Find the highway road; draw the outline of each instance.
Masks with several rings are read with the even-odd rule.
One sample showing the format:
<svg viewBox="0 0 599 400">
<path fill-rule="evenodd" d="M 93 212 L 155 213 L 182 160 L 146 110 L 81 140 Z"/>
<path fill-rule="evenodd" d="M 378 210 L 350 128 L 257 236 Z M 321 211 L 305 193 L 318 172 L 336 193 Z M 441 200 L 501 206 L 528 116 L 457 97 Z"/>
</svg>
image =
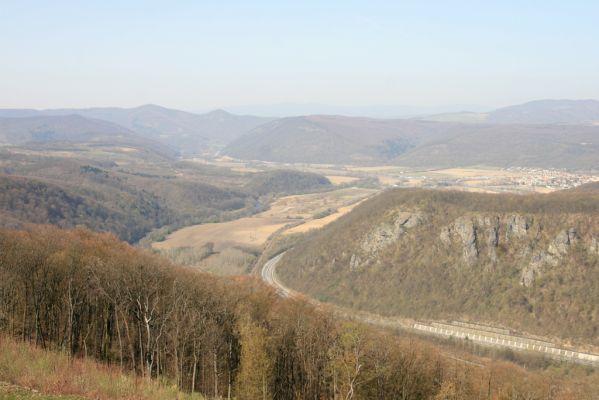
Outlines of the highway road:
<svg viewBox="0 0 599 400">
<path fill-rule="evenodd" d="M 324 304 L 315 299 L 310 298 L 287 287 L 282 283 L 276 274 L 276 266 L 285 254 L 285 251 L 267 261 L 262 267 L 261 276 L 264 281 L 275 289 L 281 297 L 290 298 L 301 298 L 318 307 L 326 307 L 340 317 L 358 320 L 362 322 L 387 328 L 404 329 L 420 334 L 468 340 L 483 346 L 506 348 L 518 351 L 524 351 L 536 353 L 550 358 L 599 367 L 599 355 L 563 348 L 552 343 L 529 337 L 511 334 L 509 330 L 472 323 L 455 322 L 451 323 L 436 321 L 425 322 L 396 317 L 386 317 L 376 314 L 358 311 L 330 304 Z"/>
<path fill-rule="evenodd" d="M 292 297 L 293 294 L 291 290 L 283 285 L 279 280 L 276 275 L 275 268 L 280 259 L 284 256 L 285 252 L 284 252 L 267 261 L 262 268 L 261 272 L 261 276 L 264 281 L 274 288 L 280 296 L 285 298 Z"/>
</svg>

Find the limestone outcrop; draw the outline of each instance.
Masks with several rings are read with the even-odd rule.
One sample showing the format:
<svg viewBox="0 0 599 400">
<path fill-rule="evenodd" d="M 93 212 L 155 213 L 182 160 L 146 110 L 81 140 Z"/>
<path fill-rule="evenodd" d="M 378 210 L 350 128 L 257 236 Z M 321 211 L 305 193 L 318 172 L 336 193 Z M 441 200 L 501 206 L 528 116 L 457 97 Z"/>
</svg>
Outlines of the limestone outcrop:
<svg viewBox="0 0 599 400">
<path fill-rule="evenodd" d="M 349 267 L 350 271 L 355 271 L 360 267 L 361 263 L 361 261 L 360 257 L 355 255 L 353 253 L 350 259 L 350 263 Z"/>
<path fill-rule="evenodd" d="M 521 276 L 521 284 L 527 287 L 531 286 L 537 277 L 541 277 L 546 268 L 558 266 L 561 259 L 568 254 L 571 245 L 578 241 L 578 235 L 575 228 L 568 228 L 570 229 L 560 231 L 556 237 L 550 243 L 546 251 L 539 251 L 533 254 L 528 264 L 522 269 Z"/>
<path fill-rule="evenodd" d="M 593 254 L 599 254 L 599 241 L 596 236 L 592 236 L 590 243 L 588 247 L 589 252 L 590 252 Z"/>
<path fill-rule="evenodd" d="M 506 239 L 508 240 L 513 237 L 520 238 L 527 236 L 528 231 L 532 224 L 532 219 L 528 217 L 517 214 L 508 217 L 506 233 Z"/>
<path fill-rule="evenodd" d="M 364 252 L 370 254 L 375 254 L 400 238 L 406 231 L 419 225 L 423 222 L 424 216 L 418 212 L 412 212 L 398 211 L 393 214 L 392 222 L 386 222 L 377 226 L 368 233 L 362 242 L 361 247 Z"/>
</svg>

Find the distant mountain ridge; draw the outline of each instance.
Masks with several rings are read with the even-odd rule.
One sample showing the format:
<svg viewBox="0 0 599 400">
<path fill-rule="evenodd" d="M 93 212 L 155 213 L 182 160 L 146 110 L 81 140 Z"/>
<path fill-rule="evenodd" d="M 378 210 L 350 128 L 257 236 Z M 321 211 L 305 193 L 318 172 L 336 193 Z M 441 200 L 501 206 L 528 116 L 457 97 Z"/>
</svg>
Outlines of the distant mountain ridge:
<svg viewBox="0 0 599 400">
<path fill-rule="evenodd" d="M 0 145 L 24 145 L 39 144 L 43 145 L 56 143 L 75 144 L 87 143 L 96 146 L 130 146 L 149 151 L 160 157 L 172 158 L 176 156 L 175 150 L 150 138 L 145 138 L 128 129 L 113 123 L 103 120 L 87 118 L 79 115 L 67 115 L 65 116 L 26 116 L 6 118 L 0 118 Z"/>
<path fill-rule="evenodd" d="M 573 125 L 584 124 L 592 124 L 599 123 L 599 100 L 540 100 L 498 109 L 488 114 L 486 122 L 490 123 L 529 124 L 569 124 Z"/>
<path fill-rule="evenodd" d="M 403 118 L 408 118 L 420 115 L 425 115 L 445 113 L 455 113 L 467 110 L 474 112 L 486 112 L 491 110 L 491 107 L 471 104 L 462 104 L 431 106 L 387 105 L 349 106 L 344 106 L 328 104 L 310 103 L 283 103 L 279 104 L 237 106 L 225 107 L 226 110 L 234 114 L 247 114 L 251 115 L 275 117 L 281 118 L 295 116 L 318 115 L 339 115 L 357 117 L 380 118 L 390 119 Z"/>
<path fill-rule="evenodd" d="M 599 124 L 599 101 L 590 99 L 584 100 L 556 100 L 548 99 L 535 101 L 499 108 L 485 113 L 477 112 L 455 112 L 427 115 L 414 117 L 414 119 L 444 122 L 477 123 L 500 124 L 535 124 L 568 125 L 590 125 Z"/>
<path fill-rule="evenodd" d="M 13 130 L 19 118 L 23 119 L 77 116 L 95 121 L 99 126 L 104 120 L 103 131 L 111 124 L 111 138 L 120 143 L 122 138 L 113 134 L 118 130 L 123 135 L 136 136 L 178 150 L 184 157 L 225 155 L 240 159 L 282 162 L 367 165 L 381 164 L 402 165 L 414 167 L 442 167 L 484 165 L 505 167 L 513 166 L 549 167 L 594 170 L 599 169 L 599 100 L 542 100 L 498 109 L 487 113 L 466 112 L 431 115 L 408 119 L 382 119 L 333 115 L 311 115 L 276 119 L 235 115 L 219 109 L 202 115 L 150 105 L 133 108 L 107 108 L 36 110 L 0 110 L 0 120 L 9 119 Z M 18 130 L 0 131 L 0 142 L 17 143 L 44 138 L 43 130 L 37 128 L 27 134 Z M 56 140 L 75 128 L 65 126 L 68 122 L 81 129 L 82 121 L 71 118 L 63 121 L 46 139 Z M 0 129 L 6 129 L 6 121 L 0 124 Z"/>
<path fill-rule="evenodd" d="M 217 110 L 204 114 L 195 114 L 154 105 L 144 105 L 136 108 L 124 108 L 110 107 L 104 108 L 39 110 L 23 109 L 8 109 L 0 110 L 0 117 L 17 118 L 49 116 L 65 116 L 74 115 L 111 122 L 144 137 L 160 141 L 181 151 L 188 154 L 201 153 L 224 145 L 253 128 L 271 119 L 267 118 L 234 115 L 222 110 Z"/>
<path fill-rule="evenodd" d="M 329 116 L 306 116 L 279 119 L 256 128 L 232 143 L 223 150 L 224 154 L 243 159 L 259 159 L 279 162 L 342 163 L 367 163 L 388 161 L 426 140 L 430 140 L 439 136 L 440 132 L 435 128 L 441 125 L 428 122 L 405 120 L 387 120 L 357 117 Z"/>
<path fill-rule="evenodd" d="M 442 167 L 484 165 L 505 167 L 514 166 L 527 166 L 581 169 L 597 169 L 599 156 L 599 126 L 579 125 L 549 125 L 464 123 L 413 120 L 387 120 L 333 116 L 309 116 L 280 119 L 263 125 L 234 141 L 223 150 L 224 154 L 240 159 L 303 163 L 340 164 L 386 164 L 419 167 Z"/>
</svg>

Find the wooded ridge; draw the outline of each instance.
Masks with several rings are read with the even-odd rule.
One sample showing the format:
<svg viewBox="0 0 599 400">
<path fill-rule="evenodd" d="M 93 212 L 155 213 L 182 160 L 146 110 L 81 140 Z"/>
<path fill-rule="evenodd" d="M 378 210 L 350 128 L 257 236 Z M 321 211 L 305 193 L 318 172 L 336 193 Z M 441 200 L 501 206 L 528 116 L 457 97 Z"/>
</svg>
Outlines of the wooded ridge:
<svg viewBox="0 0 599 400">
<path fill-rule="evenodd" d="M 599 328 L 599 261 L 598 232 L 599 198 L 597 192 L 584 189 L 541 195 L 486 194 L 446 191 L 399 189 L 388 191 L 361 204 L 350 213 L 322 229 L 308 235 L 287 252 L 276 269 L 282 281 L 290 287 L 323 301 L 390 316 L 394 315 L 418 319 L 470 320 L 509 326 L 523 332 L 571 340 L 580 345 L 588 344 L 599 345 L 596 334 Z"/>
<path fill-rule="evenodd" d="M 214 398 L 263 399 L 308 399 L 321 398 L 374 399 L 396 398 L 475 399 L 483 392 L 496 399 L 545 397 L 550 391 L 557 398 L 564 398 L 574 392 L 585 396 L 594 386 L 565 383 L 556 391 L 549 382 L 562 382 L 559 377 L 526 371 L 513 365 L 499 362 L 489 364 L 488 369 L 449 361 L 436 349 L 417 340 L 382 333 L 357 323 L 344 322 L 299 301 L 279 299 L 273 291 L 254 279 L 222 279 L 172 265 L 160 257 L 132 248 L 109 234 L 99 234 L 84 230 L 63 231 L 52 227 L 33 227 L 27 231 L 0 230 L 0 330 L 5 334 L 34 343 L 43 348 L 61 350 L 73 356 L 91 357 L 151 379 L 170 380 L 184 391 L 197 391 Z"/>
</svg>

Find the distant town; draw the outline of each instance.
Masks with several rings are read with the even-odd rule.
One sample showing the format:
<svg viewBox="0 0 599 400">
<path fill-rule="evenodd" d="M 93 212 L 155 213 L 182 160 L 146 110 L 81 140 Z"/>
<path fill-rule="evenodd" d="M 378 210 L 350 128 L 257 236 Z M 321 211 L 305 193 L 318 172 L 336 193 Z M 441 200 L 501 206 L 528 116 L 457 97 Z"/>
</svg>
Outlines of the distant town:
<svg viewBox="0 0 599 400">
<path fill-rule="evenodd" d="M 555 169 L 526 168 L 520 167 L 507 168 L 507 171 L 514 172 L 520 176 L 511 179 L 512 184 L 533 187 L 543 187 L 555 190 L 572 188 L 590 182 L 599 181 L 599 176 L 595 175 L 576 173 Z"/>
<path fill-rule="evenodd" d="M 551 192 L 557 190 L 570 189 L 591 182 L 599 181 L 599 175 L 575 172 L 557 169 L 530 168 L 524 167 L 512 167 L 503 169 L 481 169 L 473 168 L 463 169 L 457 168 L 418 172 L 420 173 L 402 173 L 393 186 L 398 187 L 418 187 L 441 188 L 496 192 L 512 191 L 517 192 Z"/>
</svg>

